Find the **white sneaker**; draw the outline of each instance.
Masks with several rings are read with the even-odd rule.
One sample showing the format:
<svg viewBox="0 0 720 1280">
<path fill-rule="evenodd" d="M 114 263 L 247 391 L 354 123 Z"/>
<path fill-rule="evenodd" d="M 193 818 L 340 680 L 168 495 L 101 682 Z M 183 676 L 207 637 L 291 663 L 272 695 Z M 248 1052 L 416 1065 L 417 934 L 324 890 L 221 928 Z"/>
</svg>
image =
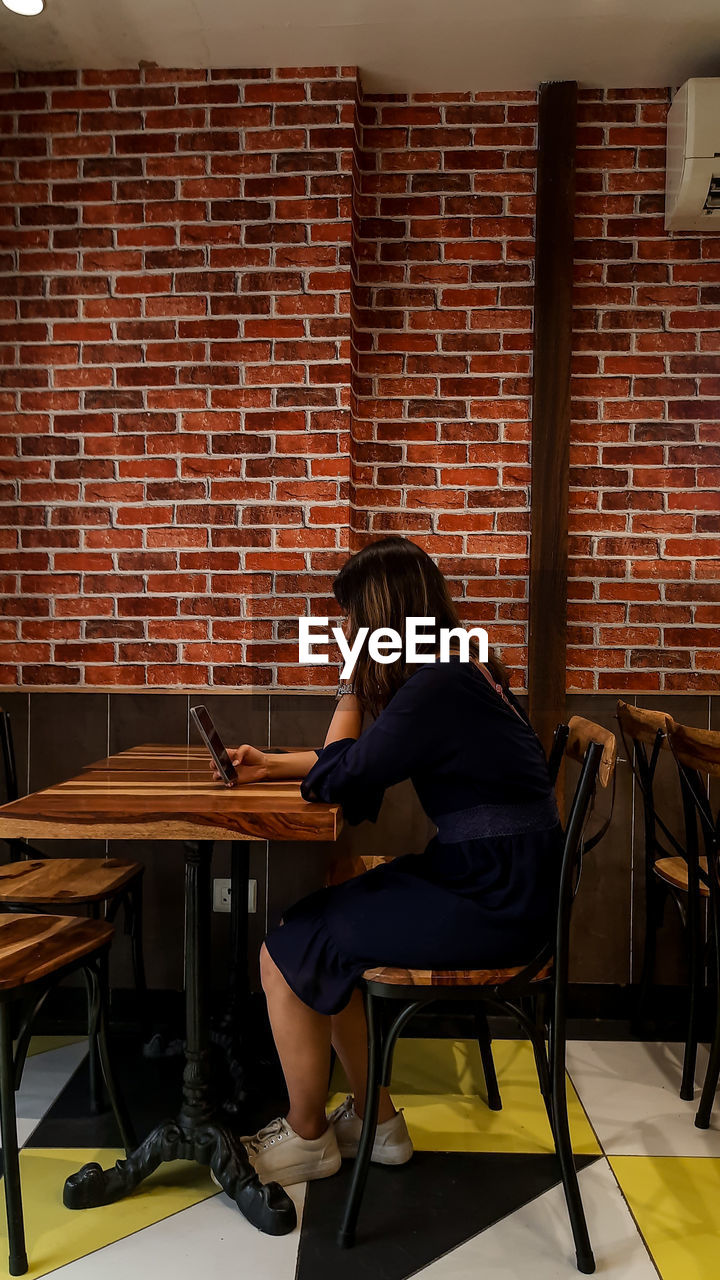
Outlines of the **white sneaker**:
<svg viewBox="0 0 720 1280">
<path fill-rule="evenodd" d="M 249 1159 L 262 1183 L 277 1182 L 284 1186 L 327 1177 L 337 1172 L 341 1166 L 341 1157 L 334 1128 L 330 1123 L 327 1129 L 318 1139 L 308 1140 L 295 1133 L 284 1118 L 278 1118 L 263 1128 L 254 1136 L 243 1138 Z"/>
<path fill-rule="evenodd" d="M 413 1147 L 401 1109 L 390 1119 L 377 1126 L 371 1159 L 373 1163 L 385 1165 L 400 1165 L 406 1163 L 413 1155 Z M 353 1095 L 347 1095 L 346 1099 L 329 1116 L 330 1126 L 334 1129 L 341 1157 L 353 1157 L 357 1155 L 363 1120 L 356 1114 Z"/>
</svg>

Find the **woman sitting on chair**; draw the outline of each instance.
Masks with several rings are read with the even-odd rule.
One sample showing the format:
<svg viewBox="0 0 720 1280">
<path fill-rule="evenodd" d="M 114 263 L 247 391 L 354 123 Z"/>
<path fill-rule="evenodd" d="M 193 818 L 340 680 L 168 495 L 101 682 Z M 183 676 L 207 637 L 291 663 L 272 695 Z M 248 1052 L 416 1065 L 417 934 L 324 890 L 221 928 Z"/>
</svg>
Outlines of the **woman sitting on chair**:
<svg viewBox="0 0 720 1280">
<path fill-rule="evenodd" d="M 422 854 L 407 854 L 346 882 L 314 892 L 285 912 L 283 924 L 268 934 L 261 952 L 261 973 L 272 1029 L 289 1092 L 290 1111 L 245 1142 L 260 1181 L 288 1184 L 333 1175 L 344 1156 L 356 1154 L 362 1123 L 367 1067 L 367 1028 L 358 981 L 366 968 L 381 965 L 417 969 L 472 969 L 500 967 L 530 961 L 548 939 L 557 902 L 562 830 L 542 746 L 510 689 L 503 666 L 494 658 L 483 665 L 477 657 L 407 664 L 405 649 L 397 661 L 379 664 L 364 649 L 355 666 L 353 692 L 340 695 L 322 750 L 275 755 L 247 745 L 231 752 L 241 782 L 302 777 L 301 793 L 309 801 L 340 802 L 347 822 L 376 821 L 386 787 L 411 777 L 422 806 L 439 830 Z M 413 542 L 395 535 L 369 544 L 347 561 L 332 586 L 350 644 L 361 627 L 394 629 L 404 636 L 406 617 L 434 617 L 436 630 L 462 625 L 444 577 L 431 558 Z M 383 1089 L 372 1159 L 398 1165 L 411 1158 L 412 1146 L 404 1120 Z M 331 1043 L 342 1063 L 354 1094 L 328 1118 L 325 1110 Z M 377 718 L 361 733 L 365 710 Z"/>
</svg>

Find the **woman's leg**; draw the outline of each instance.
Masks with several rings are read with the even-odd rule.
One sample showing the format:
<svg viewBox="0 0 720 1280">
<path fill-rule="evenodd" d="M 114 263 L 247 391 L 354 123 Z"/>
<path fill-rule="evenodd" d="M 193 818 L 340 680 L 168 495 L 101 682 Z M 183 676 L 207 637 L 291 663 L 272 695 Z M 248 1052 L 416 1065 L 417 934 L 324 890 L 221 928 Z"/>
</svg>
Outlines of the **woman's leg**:
<svg viewBox="0 0 720 1280">
<path fill-rule="evenodd" d="M 357 1115 L 363 1116 L 367 1076 L 367 1026 L 361 993 L 357 989 L 347 1007 L 332 1019 L 313 1010 L 299 999 L 289 986 L 263 943 L 260 955 L 262 984 L 266 995 L 271 1026 L 286 1082 L 290 1103 L 287 1119 L 293 1130 L 303 1138 L 312 1139 L 319 1137 L 327 1127 L 326 1106 L 331 1036 L 353 1091 Z M 388 1090 L 382 1088 L 377 1123 L 382 1123 L 396 1114 Z"/>
<path fill-rule="evenodd" d="M 356 988 L 348 1005 L 338 1014 L 331 1017 L 332 1043 L 343 1066 L 354 1096 L 356 1113 L 362 1118 L 364 1112 L 367 1078 L 367 1024 L 361 991 Z M 386 1088 L 381 1088 L 377 1123 L 383 1123 L 396 1114 L 389 1092 Z"/>
<path fill-rule="evenodd" d="M 301 1001 L 289 986 L 263 943 L 260 955 L 262 985 L 266 995 L 270 1021 L 287 1086 L 290 1102 L 287 1120 L 292 1129 L 304 1139 L 317 1139 L 328 1129 L 325 1108 L 330 1059 L 330 1018 L 315 1011 Z"/>
</svg>

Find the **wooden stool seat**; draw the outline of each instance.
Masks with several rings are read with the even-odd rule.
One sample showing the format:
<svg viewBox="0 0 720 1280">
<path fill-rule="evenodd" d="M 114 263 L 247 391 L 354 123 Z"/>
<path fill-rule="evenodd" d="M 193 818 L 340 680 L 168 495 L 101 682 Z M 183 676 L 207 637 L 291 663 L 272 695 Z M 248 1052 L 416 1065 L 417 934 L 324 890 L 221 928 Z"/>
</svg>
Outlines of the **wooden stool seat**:
<svg viewBox="0 0 720 1280">
<path fill-rule="evenodd" d="M 688 892 L 688 865 L 684 858 L 677 856 L 657 860 L 654 864 L 654 872 L 658 877 L 671 886 L 684 892 Z M 709 897 L 709 886 L 701 880 L 699 884 L 699 890 L 702 897 Z M 707 875 L 707 857 L 701 857 L 697 860 L 702 871 Z"/>
<path fill-rule="evenodd" d="M 111 859 L 77 858 L 31 858 L 0 866 L 0 903 L 12 903 L 20 905 L 66 905 L 99 902 L 114 896 L 143 872 L 142 864 Z"/>
<path fill-rule="evenodd" d="M 107 922 L 81 917 L 66 917 L 55 915 L 9 913 L 0 915 L 0 990 L 5 992 L 32 984 L 83 958 L 95 954 L 112 940 L 113 926 Z"/>
<path fill-rule="evenodd" d="M 365 981 L 401 986 L 444 987 L 459 987 L 494 986 L 506 983 L 523 971 L 528 966 L 517 966 L 503 969 L 473 970 L 458 971 L 448 970 L 416 970 L 388 967 L 378 967 L 366 970 L 363 975 Z M 538 982 L 548 977 L 552 971 L 552 961 L 549 961 L 538 973 L 533 981 Z"/>
</svg>

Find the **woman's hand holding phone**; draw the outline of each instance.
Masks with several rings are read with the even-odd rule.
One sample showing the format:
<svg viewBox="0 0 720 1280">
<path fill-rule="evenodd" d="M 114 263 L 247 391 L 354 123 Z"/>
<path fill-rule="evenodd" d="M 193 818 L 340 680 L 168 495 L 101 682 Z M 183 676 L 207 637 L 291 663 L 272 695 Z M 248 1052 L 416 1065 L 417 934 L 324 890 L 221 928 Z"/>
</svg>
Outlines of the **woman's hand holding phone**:
<svg viewBox="0 0 720 1280">
<path fill-rule="evenodd" d="M 236 749 L 228 749 L 228 755 L 236 770 L 238 784 L 249 783 L 262 780 L 268 773 L 268 767 L 266 757 L 264 752 L 248 744 L 244 744 Z M 211 758 L 210 767 L 212 776 L 214 781 L 222 781 L 221 776 Z"/>
</svg>

